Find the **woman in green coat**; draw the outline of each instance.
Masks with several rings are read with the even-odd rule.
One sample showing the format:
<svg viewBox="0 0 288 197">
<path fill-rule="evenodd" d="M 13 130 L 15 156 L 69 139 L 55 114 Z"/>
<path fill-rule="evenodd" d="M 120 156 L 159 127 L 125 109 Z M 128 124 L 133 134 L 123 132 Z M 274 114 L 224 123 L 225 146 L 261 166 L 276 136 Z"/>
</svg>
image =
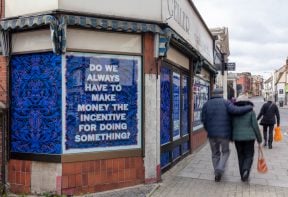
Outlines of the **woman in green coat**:
<svg viewBox="0 0 288 197">
<path fill-rule="evenodd" d="M 233 132 L 232 136 L 237 152 L 239 167 L 241 178 L 243 182 L 247 181 L 249 177 L 251 167 L 253 162 L 254 152 L 254 144 L 256 139 L 260 147 L 262 140 L 260 131 L 254 110 L 253 110 L 243 115 L 233 117 Z M 235 105 L 240 106 L 245 106 L 249 105 L 254 106 L 252 102 L 249 101 L 247 97 L 243 95 L 238 98 Z"/>
</svg>

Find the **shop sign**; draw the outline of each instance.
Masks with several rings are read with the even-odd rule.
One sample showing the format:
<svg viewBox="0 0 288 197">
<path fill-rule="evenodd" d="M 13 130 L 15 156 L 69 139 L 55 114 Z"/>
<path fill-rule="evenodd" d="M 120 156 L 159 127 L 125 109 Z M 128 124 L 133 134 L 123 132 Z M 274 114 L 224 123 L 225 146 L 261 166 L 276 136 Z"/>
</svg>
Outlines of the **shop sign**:
<svg viewBox="0 0 288 197">
<path fill-rule="evenodd" d="M 213 65 L 213 39 L 208 31 L 205 27 L 205 25 L 192 7 L 189 0 L 162 0 L 162 19 L 164 23 L 166 23 L 178 33 L 189 43 L 196 49 Z"/>
<path fill-rule="evenodd" d="M 64 153 L 70 153 L 125 149 L 140 148 L 141 142 L 141 58 L 133 56 L 107 55 L 75 53 L 67 53 L 66 58 L 66 124 L 66 131 L 63 142 L 65 148 Z"/>
</svg>

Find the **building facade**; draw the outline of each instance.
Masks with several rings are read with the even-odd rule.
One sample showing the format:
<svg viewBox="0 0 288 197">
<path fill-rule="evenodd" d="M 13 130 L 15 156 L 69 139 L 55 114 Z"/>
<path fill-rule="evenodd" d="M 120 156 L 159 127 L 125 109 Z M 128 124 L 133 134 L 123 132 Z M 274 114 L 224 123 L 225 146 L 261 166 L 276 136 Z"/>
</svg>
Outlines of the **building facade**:
<svg viewBox="0 0 288 197">
<path fill-rule="evenodd" d="M 227 85 L 228 83 L 228 99 L 237 98 L 237 78 L 238 80 L 237 75 L 236 73 L 228 73 L 228 77 L 227 81 L 228 79 Z"/>
<path fill-rule="evenodd" d="M 34 1 L 30 0 L 5 0 L 5 16 L 1 22 L 1 34 L 3 58 L 3 67 L 8 70 L 10 84 L 4 81 L 3 103 L 9 103 L 9 120 L 6 129 L 10 136 L 8 143 L 7 178 L 11 191 L 17 193 L 43 193 L 47 192 L 71 195 L 95 192 L 159 181 L 163 173 L 200 146 L 206 141 L 206 134 L 200 120 L 200 112 L 204 103 L 209 99 L 217 72 L 214 66 L 214 42 L 213 37 L 194 5 L 191 1 L 156 1 L 125 0 L 120 2 L 87 0 L 85 4 L 75 0 Z"/>
<path fill-rule="evenodd" d="M 239 97 L 239 94 L 245 94 L 247 93 L 251 95 L 252 91 L 252 77 L 251 73 L 247 72 L 242 72 L 244 73 L 238 73 L 237 80 L 237 94 Z"/>
<path fill-rule="evenodd" d="M 274 91 L 275 85 L 274 81 L 274 77 L 273 75 L 271 76 L 266 80 L 264 81 L 263 86 L 264 87 L 263 90 L 262 94 L 265 100 L 271 99 L 272 98 L 274 102 L 275 97 L 274 99 Z"/>
<path fill-rule="evenodd" d="M 252 75 L 252 96 L 262 96 L 263 84 L 263 77 L 259 75 Z"/>
<path fill-rule="evenodd" d="M 217 48 L 216 51 L 219 49 L 220 53 L 215 53 L 216 57 L 218 55 L 221 62 L 217 62 L 216 64 L 218 67 L 218 72 L 216 80 L 216 85 L 217 87 L 221 87 L 223 88 L 223 92 L 224 98 L 229 99 L 230 91 L 231 89 L 228 83 L 228 72 L 226 67 L 225 64 L 228 63 L 228 58 L 230 54 L 229 41 L 229 32 L 227 27 L 219 27 L 215 28 L 210 28 L 211 32 L 215 38 L 216 41 L 215 44 Z"/>
</svg>

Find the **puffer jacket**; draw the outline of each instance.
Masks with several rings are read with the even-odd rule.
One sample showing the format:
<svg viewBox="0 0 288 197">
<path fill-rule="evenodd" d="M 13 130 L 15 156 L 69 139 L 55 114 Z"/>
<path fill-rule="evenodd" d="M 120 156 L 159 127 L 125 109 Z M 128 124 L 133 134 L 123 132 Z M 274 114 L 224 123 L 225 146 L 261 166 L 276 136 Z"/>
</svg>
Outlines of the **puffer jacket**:
<svg viewBox="0 0 288 197">
<path fill-rule="evenodd" d="M 258 115 L 257 120 L 259 120 L 263 115 L 263 117 L 260 122 L 261 125 L 274 125 L 276 123 L 275 119 L 275 115 L 277 119 L 277 125 L 280 125 L 280 117 L 279 110 L 276 104 L 270 101 L 267 101 L 262 107 L 259 114 Z"/>
<path fill-rule="evenodd" d="M 233 116 L 233 130 L 232 139 L 235 141 L 241 141 L 254 140 L 256 139 L 258 143 L 262 143 L 262 139 L 260 131 L 256 117 L 256 115 L 254 111 L 251 111 L 243 115 Z M 249 101 L 238 101 L 240 102 L 236 102 L 235 105 L 240 106 L 254 106 L 252 105 L 254 104 Z"/>
<path fill-rule="evenodd" d="M 252 106 L 248 106 L 240 107 L 236 106 L 232 103 L 224 99 L 220 96 L 214 96 L 203 105 L 201 116 L 201 120 L 207 133 L 209 138 L 218 137 L 224 138 L 227 139 L 231 139 L 232 135 L 232 133 L 231 114 L 238 115 L 246 113 L 252 110 Z"/>
</svg>

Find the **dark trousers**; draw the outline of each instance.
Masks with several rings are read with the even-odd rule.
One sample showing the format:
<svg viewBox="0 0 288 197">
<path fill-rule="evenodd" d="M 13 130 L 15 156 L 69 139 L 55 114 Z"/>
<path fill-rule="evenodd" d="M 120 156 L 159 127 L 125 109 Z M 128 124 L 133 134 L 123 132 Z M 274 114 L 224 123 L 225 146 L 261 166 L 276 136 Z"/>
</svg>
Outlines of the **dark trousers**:
<svg viewBox="0 0 288 197">
<path fill-rule="evenodd" d="M 253 161 L 254 153 L 254 144 L 255 140 L 250 140 L 248 141 L 235 141 L 235 144 L 237 152 L 238 157 L 239 169 L 241 177 L 242 177 L 244 171 L 247 170 L 249 175 L 250 171 Z"/>
<path fill-rule="evenodd" d="M 269 128 L 269 133 L 268 144 L 271 145 L 272 145 L 273 139 L 273 133 L 274 125 L 263 125 L 263 132 L 264 138 L 264 142 L 267 143 L 267 131 Z"/>
</svg>

